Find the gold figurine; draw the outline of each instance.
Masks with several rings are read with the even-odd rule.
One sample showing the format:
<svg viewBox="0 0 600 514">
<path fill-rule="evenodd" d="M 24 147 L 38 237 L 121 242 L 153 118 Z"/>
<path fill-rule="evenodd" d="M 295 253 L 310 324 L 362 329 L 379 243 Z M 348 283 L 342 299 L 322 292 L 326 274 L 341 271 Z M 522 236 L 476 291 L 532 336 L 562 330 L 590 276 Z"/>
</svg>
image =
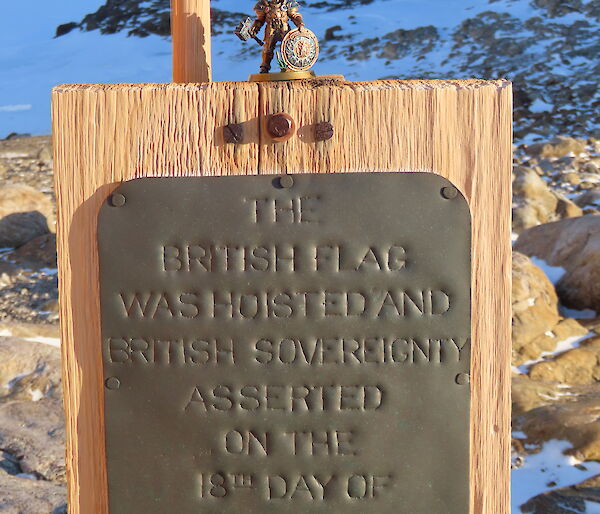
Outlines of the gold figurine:
<svg viewBox="0 0 600 514">
<path fill-rule="evenodd" d="M 254 22 L 249 18 L 241 22 L 235 30 L 235 34 L 244 41 L 254 39 L 263 47 L 262 62 L 259 75 L 252 75 L 250 80 L 285 80 L 314 77 L 314 72 L 309 71 L 318 59 L 319 45 L 315 34 L 304 26 L 303 18 L 299 10 L 299 3 L 294 0 L 259 0 L 255 6 L 256 18 Z M 277 53 L 277 59 L 281 68 L 281 73 L 270 73 L 272 59 L 276 54 L 276 45 L 281 42 L 281 51 Z M 263 26 L 265 26 L 264 42 L 258 38 L 258 34 Z M 291 22 L 298 28 L 292 29 Z"/>
</svg>

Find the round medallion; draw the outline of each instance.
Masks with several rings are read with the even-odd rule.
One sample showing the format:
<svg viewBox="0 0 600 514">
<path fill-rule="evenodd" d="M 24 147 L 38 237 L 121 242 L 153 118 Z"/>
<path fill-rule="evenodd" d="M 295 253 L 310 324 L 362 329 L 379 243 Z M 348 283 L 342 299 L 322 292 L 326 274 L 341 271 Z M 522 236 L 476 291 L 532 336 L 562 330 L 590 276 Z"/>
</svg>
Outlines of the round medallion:
<svg viewBox="0 0 600 514">
<path fill-rule="evenodd" d="M 307 28 L 303 28 L 302 30 L 296 29 L 289 31 L 282 40 L 281 47 L 281 53 L 282 59 L 287 68 L 294 71 L 302 71 L 310 69 L 317 62 L 319 51 L 319 45 L 318 40 L 315 34 Z"/>
</svg>

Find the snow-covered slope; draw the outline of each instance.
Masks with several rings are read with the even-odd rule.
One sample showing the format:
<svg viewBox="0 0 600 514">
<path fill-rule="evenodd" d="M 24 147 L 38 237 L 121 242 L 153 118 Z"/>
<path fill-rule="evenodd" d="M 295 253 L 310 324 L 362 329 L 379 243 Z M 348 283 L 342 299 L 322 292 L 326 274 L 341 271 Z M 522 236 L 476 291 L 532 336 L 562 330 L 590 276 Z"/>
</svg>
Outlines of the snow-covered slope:
<svg viewBox="0 0 600 514">
<path fill-rule="evenodd" d="M 487 78 L 508 77 L 516 82 L 516 125 L 518 137 L 548 136 L 558 132 L 589 135 L 600 126 L 597 113 L 600 107 L 597 77 L 600 72 L 600 0 L 306 0 L 302 5 L 307 25 L 315 31 L 322 41 L 321 59 L 316 68 L 317 73 L 341 73 L 351 80 L 366 80 L 387 77 L 439 77 L 462 78 L 472 76 Z M 0 138 L 11 132 L 47 133 L 50 129 L 49 92 L 54 84 L 69 82 L 161 82 L 170 80 L 170 44 L 167 38 L 155 35 L 143 38 L 126 36 L 130 30 L 137 30 L 150 20 L 164 33 L 168 0 L 142 0 L 127 3 L 111 0 L 101 14 L 88 17 L 81 27 L 91 31 L 74 30 L 54 39 L 56 27 L 70 21 L 80 22 L 86 14 L 95 12 L 105 0 L 56 0 L 49 2 L 38 1 L 34 3 L 12 2 L 2 7 L 2 23 L 0 33 Z M 231 33 L 240 12 L 250 14 L 255 0 L 213 0 L 215 15 L 213 46 L 214 80 L 245 80 L 248 74 L 257 71 L 260 48 L 254 42 L 242 43 Z M 129 12 L 127 6 L 138 4 L 146 9 L 141 16 Z M 101 30 L 118 32 L 114 34 L 102 34 Z"/>
</svg>

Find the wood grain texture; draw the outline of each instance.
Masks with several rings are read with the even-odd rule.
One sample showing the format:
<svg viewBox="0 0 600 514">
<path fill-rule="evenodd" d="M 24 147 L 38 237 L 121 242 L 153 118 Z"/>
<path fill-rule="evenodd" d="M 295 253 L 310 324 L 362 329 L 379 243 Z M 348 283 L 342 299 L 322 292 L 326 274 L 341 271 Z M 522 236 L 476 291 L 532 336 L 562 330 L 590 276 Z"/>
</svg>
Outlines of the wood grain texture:
<svg viewBox="0 0 600 514">
<path fill-rule="evenodd" d="M 198 83 L 209 82 L 212 76 L 211 53 L 211 41 L 210 0 L 171 0 L 171 26 L 173 46 L 173 81 L 177 83 Z"/>
<path fill-rule="evenodd" d="M 508 81 L 386 81 L 353 83 L 327 80 L 289 83 L 220 83 L 193 85 L 89 85 L 56 87 L 53 96 L 56 184 L 59 211 L 58 226 L 61 308 L 70 506 L 72 514 L 107 513 L 106 478 L 103 453 L 102 384 L 96 231 L 96 218 L 103 199 L 122 181 L 144 176 L 183 176 L 288 173 L 423 171 L 437 173 L 449 179 L 467 196 L 473 215 L 473 296 L 471 514 L 509 514 L 510 440 L 510 287 L 511 125 L 512 93 Z M 298 132 L 286 143 L 272 143 L 264 127 L 268 114 L 287 111 L 297 122 Z M 238 145 L 224 144 L 223 127 L 229 123 L 242 123 L 245 143 Z M 314 123 L 330 121 L 336 131 L 328 142 L 314 142 Z"/>
</svg>

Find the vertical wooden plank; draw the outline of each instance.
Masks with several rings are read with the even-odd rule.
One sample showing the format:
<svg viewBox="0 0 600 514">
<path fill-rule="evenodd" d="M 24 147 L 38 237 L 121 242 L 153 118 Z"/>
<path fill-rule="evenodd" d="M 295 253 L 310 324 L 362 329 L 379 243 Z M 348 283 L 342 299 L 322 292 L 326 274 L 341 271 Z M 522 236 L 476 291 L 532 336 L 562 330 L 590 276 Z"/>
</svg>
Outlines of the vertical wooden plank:
<svg viewBox="0 0 600 514">
<path fill-rule="evenodd" d="M 298 133 L 285 143 L 274 143 L 263 126 L 260 165 L 261 173 L 417 171 L 437 173 L 451 180 L 467 197 L 473 217 L 473 315 L 471 460 L 471 514 L 496 514 L 510 511 L 510 305 L 511 257 L 510 234 L 512 125 L 512 89 L 507 81 L 385 81 L 358 83 L 324 82 L 261 84 L 260 111 L 263 120 L 273 113 L 286 112 L 296 120 Z M 314 143 L 311 138 L 314 123 L 330 121 L 336 133 L 330 141 Z"/>
<path fill-rule="evenodd" d="M 210 0 L 171 0 L 171 20 L 173 44 L 173 81 L 177 83 L 199 83 L 211 81 L 212 74 L 211 57 L 211 34 L 210 11 Z"/>
<path fill-rule="evenodd" d="M 106 513 L 106 478 L 104 464 L 101 367 L 96 236 L 96 216 L 102 200 L 121 181 L 144 176 L 170 176 L 308 172 L 319 173 L 366 171 L 426 171 L 442 174 L 462 190 L 469 201 L 473 217 L 473 285 L 472 470 L 472 514 L 495 514 L 509 512 L 510 386 L 510 264 L 511 88 L 506 81 L 389 81 L 356 83 L 312 81 L 280 84 L 227 83 L 195 85 L 62 86 L 53 95 L 61 305 L 71 511 L 75 513 Z M 299 132 L 286 143 L 271 143 L 263 126 L 267 115 L 283 111 L 294 116 Z M 225 144 L 222 130 L 226 123 L 242 123 L 245 143 L 238 145 Z M 329 120 L 335 127 L 335 137 L 327 142 L 313 142 L 314 123 Z"/>
<path fill-rule="evenodd" d="M 258 166 L 258 91 L 252 84 L 186 85 L 63 86 L 55 89 L 53 95 L 53 120 L 56 190 L 58 206 L 57 237 L 58 241 L 64 395 L 67 426 L 67 468 L 69 487 L 69 507 L 72 514 L 105 514 L 107 510 L 107 484 L 105 467 L 102 368 L 96 228 L 99 209 L 106 196 L 122 181 L 144 176 L 162 176 L 252 174 Z M 240 145 L 225 145 L 222 134 L 223 126 L 231 122 L 244 122 L 244 143 Z"/>
</svg>

